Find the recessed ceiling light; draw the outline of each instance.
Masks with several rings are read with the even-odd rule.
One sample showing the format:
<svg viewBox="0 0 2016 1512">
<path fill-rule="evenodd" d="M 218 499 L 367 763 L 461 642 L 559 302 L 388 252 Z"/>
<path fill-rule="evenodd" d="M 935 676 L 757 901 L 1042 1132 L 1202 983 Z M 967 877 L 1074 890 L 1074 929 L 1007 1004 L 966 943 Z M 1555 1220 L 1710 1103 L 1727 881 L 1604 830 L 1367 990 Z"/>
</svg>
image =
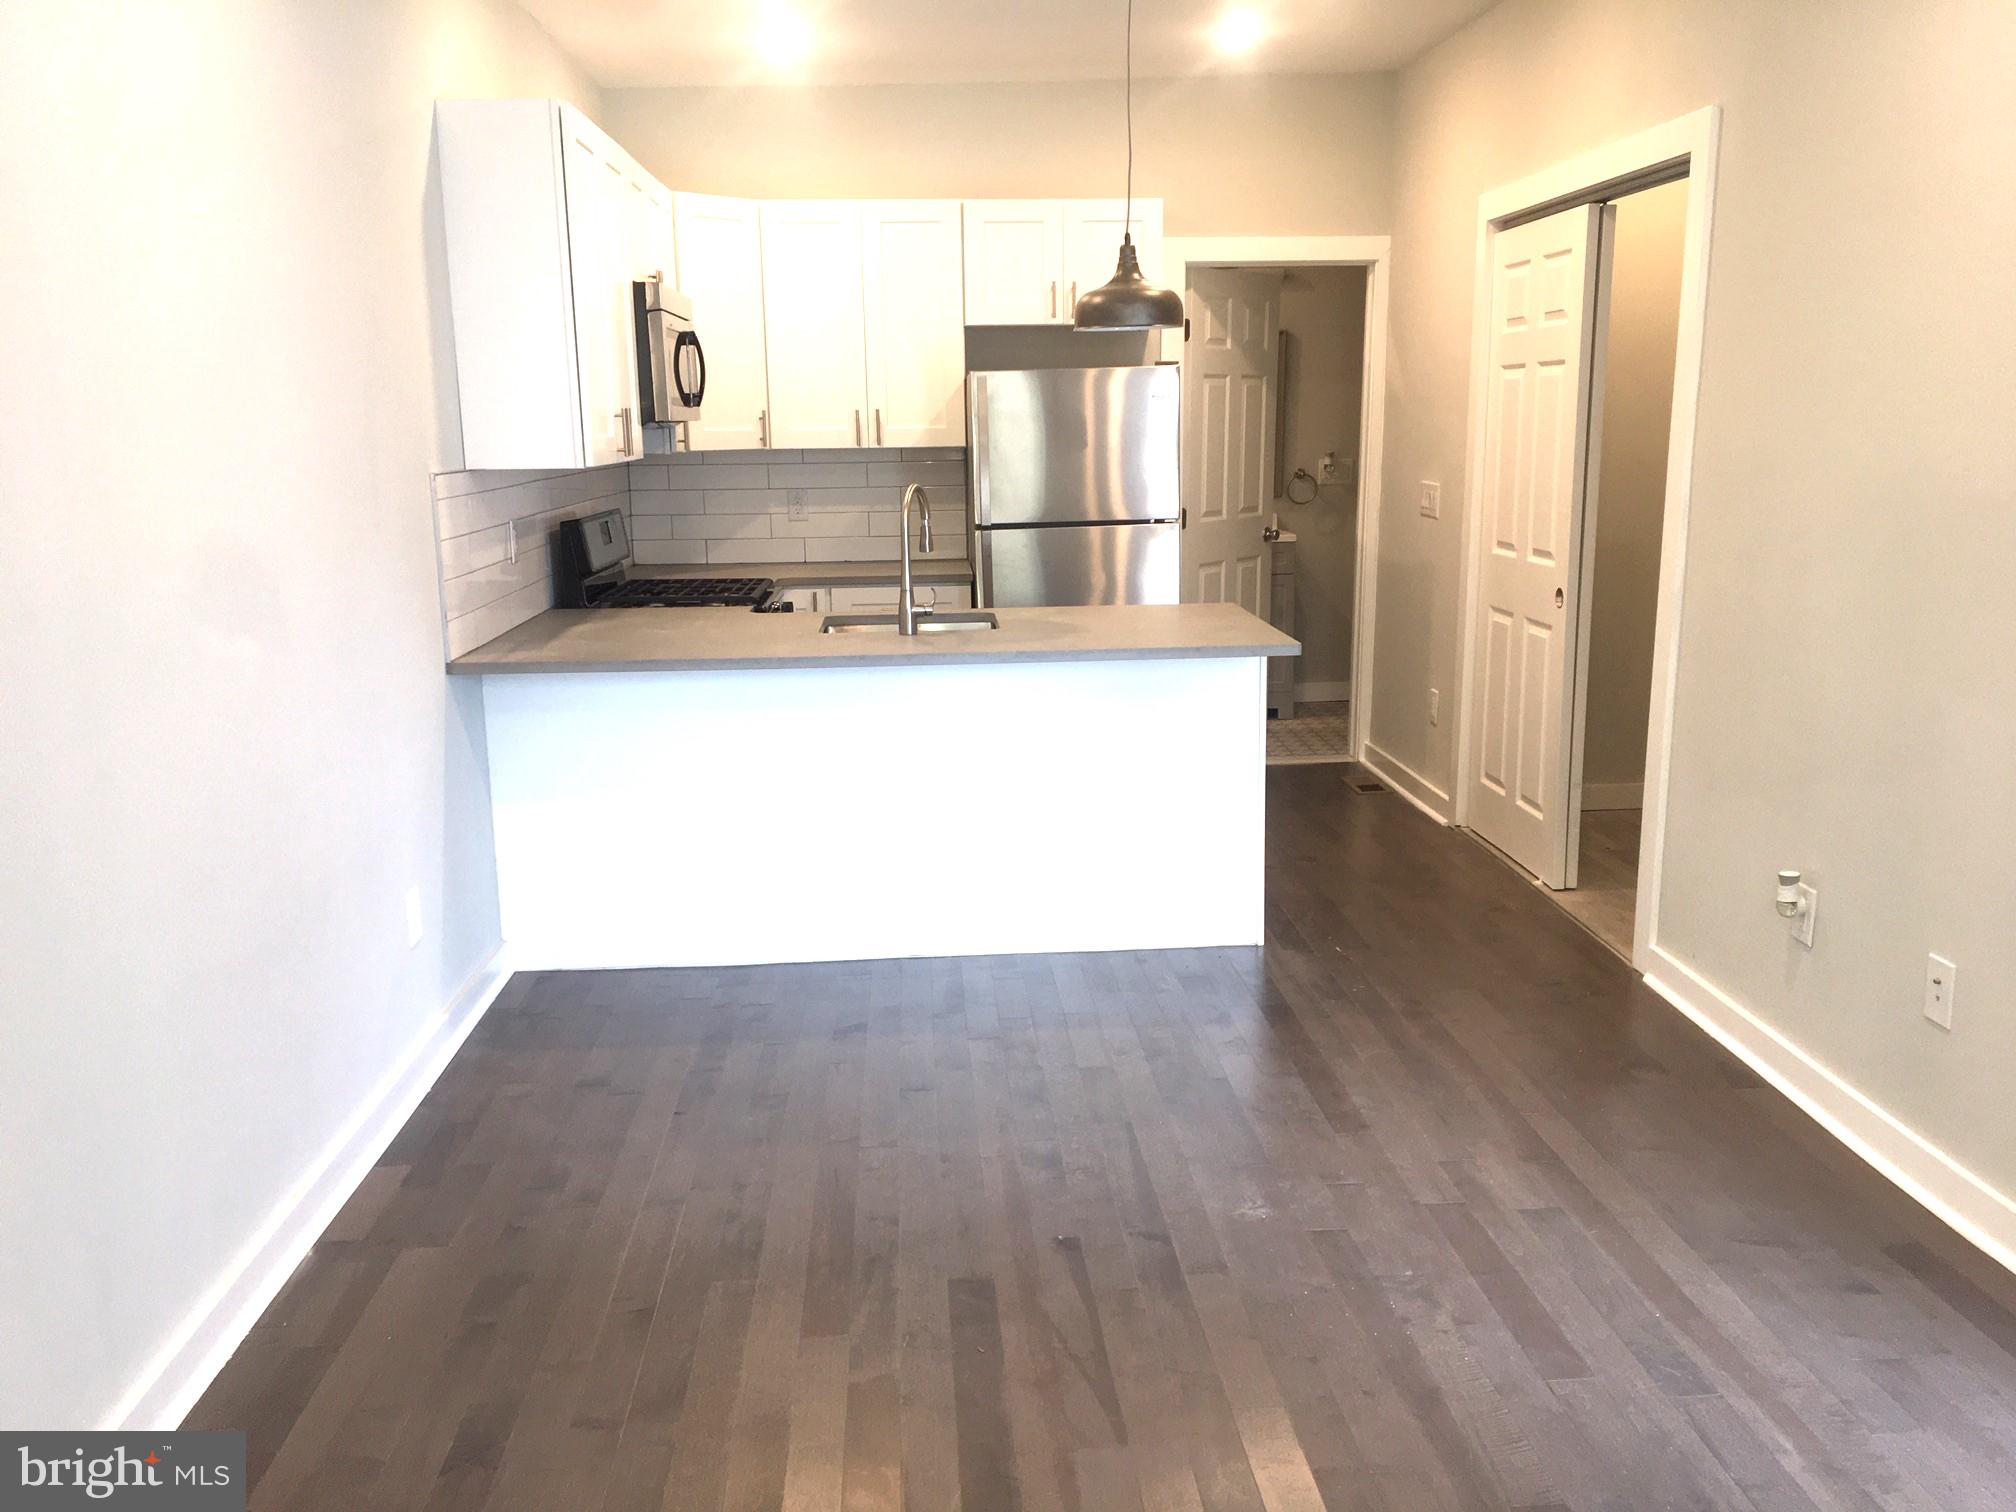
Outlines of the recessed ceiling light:
<svg viewBox="0 0 2016 1512">
<path fill-rule="evenodd" d="M 812 20 L 803 12 L 789 5 L 768 3 L 760 8 L 751 36 L 752 47 L 767 67 L 780 71 L 793 71 L 802 65 L 815 50 L 817 38 Z"/>
<path fill-rule="evenodd" d="M 1235 6 L 1224 11 L 1212 27 L 1211 37 L 1218 50 L 1225 55 L 1238 56 L 1251 52 L 1265 36 L 1268 29 L 1266 20 L 1258 10 L 1243 6 Z"/>
</svg>

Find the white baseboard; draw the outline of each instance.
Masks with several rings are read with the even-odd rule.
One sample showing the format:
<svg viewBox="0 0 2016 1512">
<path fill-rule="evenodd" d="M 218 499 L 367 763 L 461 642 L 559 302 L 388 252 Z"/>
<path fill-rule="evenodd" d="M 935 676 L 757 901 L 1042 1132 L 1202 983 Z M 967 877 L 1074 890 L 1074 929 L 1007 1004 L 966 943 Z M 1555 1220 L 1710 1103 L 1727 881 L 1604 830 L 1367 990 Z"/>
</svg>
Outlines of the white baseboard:
<svg viewBox="0 0 2016 1512">
<path fill-rule="evenodd" d="M 1982 1251 L 2007 1268 L 2016 1272 L 2016 1199 L 2002 1193 L 1655 943 L 1650 950 L 1655 968 L 1644 976 L 1646 983 L 1776 1088 L 1861 1158 Z"/>
<path fill-rule="evenodd" d="M 1586 811 L 1642 809 L 1643 805 L 1643 782 L 1613 783 L 1585 783 L 1581 787 L 1581 808 Z"/>
<path fill-rule="evenodd" d="M 1298 682 L 1294 686 L 1294 695 L 1298 703 L 1324 702 L 1342 702 L 1350 700 L 1351 682 L 1347 680 Z"/>
<path fill-rule="evenodd" d="M 107 1430 L 164 1431 L 178 1426 L 369 1171 L 512 976 L 501 946 L 467 981 L 413 1041 L 226 1267 L 101 1423 Z"/>
<path fill-rule="evenodd" d="M 1452 810 L 1449 795 L 1396 757 L 1376 747 L 1368 739 L 1363 746 L 1363 763 L 1405 799 L 1440 824 L 1450 824 Z"/>
</svg>

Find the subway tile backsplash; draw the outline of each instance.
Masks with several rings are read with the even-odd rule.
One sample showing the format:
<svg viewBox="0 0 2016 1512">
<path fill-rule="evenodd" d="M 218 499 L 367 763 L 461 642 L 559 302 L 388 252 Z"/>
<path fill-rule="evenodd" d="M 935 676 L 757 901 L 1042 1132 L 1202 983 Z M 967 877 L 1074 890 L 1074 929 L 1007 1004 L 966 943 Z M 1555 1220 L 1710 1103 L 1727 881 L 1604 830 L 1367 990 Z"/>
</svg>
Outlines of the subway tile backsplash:
<svg viewBox="0 0 2016 1512">
<path fill-rule="evenodd" d="M 904 486 L 914 481 L 928 487 L 934 533 L 933 559 L 967 555 L 966 467 L 964 447 L 919 449 L 769 450 L 684 453 L 631 462 L 629 492 L 635 560 L 641 564 L 753 563 L 894 560 L 899 554 L 897 514 Z"/>
<path fill-rule="evenodd" d="M 641 566 L 896 560 L 900 552 L 898 514 L 903 487 L 914 481 L 928 487 L 934 537 L 933 559 L 964 558 L 968 553 L 965 448 L 773 450 L 680 453 L 597 469 L 568 472 L 460 472 L 435 475 L 433 485 L 447 657 L 457 657 L 553 606 L 550 543 L 558 521 L 613 507 L 629 516 L 634 561 Z"/>
<path fill-rule="evenodd" d="M 550 542 L 559 520 L 612 508 L 628 509 L 629 470 L 622 464 L 592 470 L 563 472 L 465 472 L 436 474 L 433 480 L 446 655 L 452 660 L 553 606 Z"/>
</svg>

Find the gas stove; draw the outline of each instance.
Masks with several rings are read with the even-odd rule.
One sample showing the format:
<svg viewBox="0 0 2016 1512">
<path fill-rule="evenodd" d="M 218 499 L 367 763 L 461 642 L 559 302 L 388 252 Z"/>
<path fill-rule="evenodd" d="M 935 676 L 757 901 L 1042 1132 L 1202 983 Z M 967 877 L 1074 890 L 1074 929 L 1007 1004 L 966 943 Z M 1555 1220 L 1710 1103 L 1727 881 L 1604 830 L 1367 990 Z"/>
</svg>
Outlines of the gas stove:
<svg viewBox="0 0 2016 1512">
<path fill-rule="evenodd" d="M 754 578 L 677 578 L 623 577 L 588 598 L 588 607 L 700 607 L 711 606 L 763 608 L 774 593 L 774 580 Z"/>
<path fill-rule="evenodd" d="M 794 606 L 775 592 L 774 580 L 761 578 L 630 577 L 630 543 L 622 511 L 611 510 L 561 522 L 556 535 L 554 570 L 556 604 L 564 608 L 660 607 L 667 608 L 706 607 L 746 608 L 759 613 L 788 612 Z"/>
</svg>

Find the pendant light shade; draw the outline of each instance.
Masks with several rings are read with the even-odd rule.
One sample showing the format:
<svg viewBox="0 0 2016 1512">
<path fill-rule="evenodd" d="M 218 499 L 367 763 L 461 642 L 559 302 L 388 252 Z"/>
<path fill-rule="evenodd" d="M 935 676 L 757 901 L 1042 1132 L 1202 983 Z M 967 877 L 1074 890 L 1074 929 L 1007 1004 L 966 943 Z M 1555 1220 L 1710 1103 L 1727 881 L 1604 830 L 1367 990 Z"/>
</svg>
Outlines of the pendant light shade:
<svg viewBox="0 0 2016 1512">
<path fill-rule="evenodd" d="M 1074 308 L 1074 328 L 1083 331 L 1128 331 L 1182 326 L 1184 319 L 1182 299 L 1176 291 L 1155 288 L 1143 278 L 1131 236 L 1131 186 L 1133 159 L 1131 112 L 1131 32 L 1132 0 L 1128 0 L 1126 42 L 1126 137 L 1127 141 L 1126 222 L 1115 275 L 1110 281 L 1079 298 Z"/>
<path fill-rule="evenodd" d="M 1074 309 L 1074 328 L 1083 331 L 1120 331 L 1182 326 L 1184 316 L 1182 298 L 1173 290 L 1154 288 L 1141 275 L 1137 254 L 1129 233 L 1123 236 L 1115 276 L 1105 284 L 1080 297 Z"/>
</svg>

